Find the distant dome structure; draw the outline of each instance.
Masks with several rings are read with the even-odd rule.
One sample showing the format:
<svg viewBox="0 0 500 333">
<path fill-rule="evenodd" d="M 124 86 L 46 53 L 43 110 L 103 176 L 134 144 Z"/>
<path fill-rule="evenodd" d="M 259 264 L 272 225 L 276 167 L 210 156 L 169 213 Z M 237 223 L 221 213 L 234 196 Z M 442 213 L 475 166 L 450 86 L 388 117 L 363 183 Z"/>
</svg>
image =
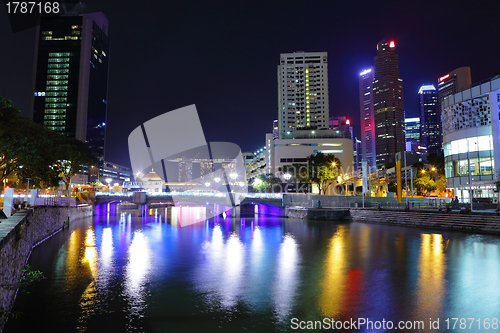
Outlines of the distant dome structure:
<svg viewBox="0 0 500 333">
<path fill-rule="evenodd" d="M 155 173 L 153 169 L 148 174 L 140 178 L 144 181 L 160 181 L 162 180 L 161 177 L 158 176 L 156 172 Z"/>
</svg>

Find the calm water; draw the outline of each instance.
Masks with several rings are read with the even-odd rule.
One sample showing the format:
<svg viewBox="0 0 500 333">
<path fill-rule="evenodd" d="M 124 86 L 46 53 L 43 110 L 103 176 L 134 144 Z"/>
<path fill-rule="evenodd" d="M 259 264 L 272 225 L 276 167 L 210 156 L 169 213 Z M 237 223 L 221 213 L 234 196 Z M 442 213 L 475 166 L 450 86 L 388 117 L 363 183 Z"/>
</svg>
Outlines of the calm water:
<svg viewBox="0 0 500 333">
<path fill-rule="evenodd" d="M 43 271 L 48 278 L 29 287 L 29 294 L 20 293 L 14 309 L 24 314 L 18 319 L 9 321 L 5 332 L 260 332 L 291 331 L 291 320 L 322 320 L 326 317 L 341 320 L 368 318 L 373 321 L 424 321 L 426 332 L 446 332 L 445 319 L 449 317 L 468 318 L 500 318 L 500 237 L 494 236 L 432 231 L 357 223 L 339 224 L 254 216 L 236 220 L 219 218 L 182 228 L 169 220 L 171 212 L 160 209 L 149 211 L 149 216 L 139 219 L 128 211 L 116 211 L 77 222 L 33 250 L 30 262 L 33 268 Z M 440 319 L 440 330 L 429 329 L 429 318 Z M 381 332 L 385 330 L 359 328 L 353 332 Z"/>
</svg>

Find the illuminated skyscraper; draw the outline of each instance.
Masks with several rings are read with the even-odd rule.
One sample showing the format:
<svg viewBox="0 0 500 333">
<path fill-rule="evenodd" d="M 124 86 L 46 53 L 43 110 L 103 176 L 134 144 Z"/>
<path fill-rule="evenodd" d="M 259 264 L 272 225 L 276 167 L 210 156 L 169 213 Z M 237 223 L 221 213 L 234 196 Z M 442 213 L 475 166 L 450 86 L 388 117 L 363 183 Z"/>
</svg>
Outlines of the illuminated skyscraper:
<svg viewBox="0 0 500 333">
<path fill-rule="evenodd" d="M 80 4 L 63 16 L 55 18 L 42 17 L 36 44 L 34 81 L 33 88 L 34 92 L 31 117 L 34 122 L 42 124 L 48 128 L 88 143 L 93 152 L 102 164 L 104 157 L 108 83 L 109 39 L 107 33 L 108 21 L 102 12 L 86 13 L 86 5 Z"/>
<path fill-rule="evenodd" d="M 439 110 L 441 110 L 441 105 L 444 98 L 448 96 L 459 92 L 465 89 L 469 89 L 471 84 L 471 72 L 470 67 L 461 67 L 456 69 L 445 75 L 441 76 L 438 80 L 438 96 Z"/>
<path fill-rule="evenodd" d="M 439 155 L 441 152 L 442 144 L 440 122 L 438 113 L 437 96 L 437 89 L 432 85 L 423 85 L 419 90 L 419 95 L 420 117 L 421 121 L 420 128 L 420 143 L 426 148 L 428 153 L 435 153 Z"/>
<path fill-rule="evenodd" d="M 395 41 L 381 42 L 377 44 L 377 54 L 374 59 L 375 71 L 373 85 L 373 99 L 375 119 L 376 155 L 376 162 L 377 166 L 382 166 L 395 160 L 395 153 L 405 150 L 404 117 L 403 81 L 399 76 L 399 62 L 397 53 L 395 51 Z"/>
<path fill-rule="evenodd" d="M 363 158 L 367 161 L 367 166 L 376 167 L 375 148 L 375 127 L 373 97 L 373 91 L 374 71 L 373 67 L 371 67 L 361 72 L 359 76 L 359 89 L 360 111 L 361 133 L 361 149 Z"/>
<path fill-rule="evenodd" d="M 291 138 L 291 132 L 300 129 L 328 129 L 329 111 L 328 77 L 327 52 L 320 52 L 308 53 L 300 51 L 298 52 L 281 54 L 278 69 L 278 84 L 279 90 L 278 94 L 279 98 L 278 106 L 279 110 L 278 115 L 279 138 L 284 139 Z"/>
</svg>

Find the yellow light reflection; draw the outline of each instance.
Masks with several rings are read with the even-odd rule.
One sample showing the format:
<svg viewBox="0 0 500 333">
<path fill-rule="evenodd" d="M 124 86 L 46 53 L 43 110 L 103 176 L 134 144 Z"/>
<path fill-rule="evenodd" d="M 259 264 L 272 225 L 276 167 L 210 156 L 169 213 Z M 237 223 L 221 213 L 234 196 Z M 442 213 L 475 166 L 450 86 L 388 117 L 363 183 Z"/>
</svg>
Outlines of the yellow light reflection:
<svg viewBox="0 0 500 333">
<path fill-rule="evenodd" d="M 447 240 L 444 240 L 441 234 L 422 234 L 420 257 L 419 256 L 418 269 L 419 272 L 417 286 L 417 315 L 422 318 L 439 317 L 441 313 L 445 295 L 445 273 L 446 267 L 444 255 L 445 247 Z"/>
<path fill-rule="evenodd" d="M 82 325 L 91 315 L 95 313 L 96 305 L 97 302 L 96 297 L 97 290 L 96 289 L 97 263 L 97 250 L 95 246 L 95 238 L 94 229 L 87 229 L 84 241 L 84 255 L 81 261 L 83 267 L 88 269 L 90 272 L 90 282 L 87 286 L 80 299 L 80 306 L 81 312 L 78 321 Z"/>
<path fill-rule="evenodd" d="M 333 236 L 330 241 L 327 252 L 323 270 L 323 278 L 321 282 L 321 294 L 319 298 L 319 304 L 322 314 L 326 317 L 333 317 L 341 313 L 346 284 L 346 255 L 345 246 L 346 238 L 345 229 L 343 228 L 337 231 Z"/>
</svg>

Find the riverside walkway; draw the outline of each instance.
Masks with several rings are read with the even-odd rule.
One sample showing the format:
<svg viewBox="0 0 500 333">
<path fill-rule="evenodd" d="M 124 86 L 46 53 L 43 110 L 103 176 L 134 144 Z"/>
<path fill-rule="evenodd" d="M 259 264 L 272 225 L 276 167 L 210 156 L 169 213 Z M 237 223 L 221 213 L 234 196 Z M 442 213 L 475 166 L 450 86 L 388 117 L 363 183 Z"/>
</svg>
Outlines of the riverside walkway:
<svg viewBox="0 0 500 333">
<path fill-rule="evenodd" d="M 375 208 L 350 208 L 352 220 L 367 223 L 371 223 L 423 228 L 471 232 L 478 233 L 487 233 L 500 234 L 500 216 L 494 211 L 490 211 L 472 212 L 468 214 L 460 214 L 460 211 L 455 210 L 449 213 L 443 212 L 438 212 L 435 210 L 416 210 L 404 211 L 400 209 L 387 209 L 379 210 Z"/>
</svg>

